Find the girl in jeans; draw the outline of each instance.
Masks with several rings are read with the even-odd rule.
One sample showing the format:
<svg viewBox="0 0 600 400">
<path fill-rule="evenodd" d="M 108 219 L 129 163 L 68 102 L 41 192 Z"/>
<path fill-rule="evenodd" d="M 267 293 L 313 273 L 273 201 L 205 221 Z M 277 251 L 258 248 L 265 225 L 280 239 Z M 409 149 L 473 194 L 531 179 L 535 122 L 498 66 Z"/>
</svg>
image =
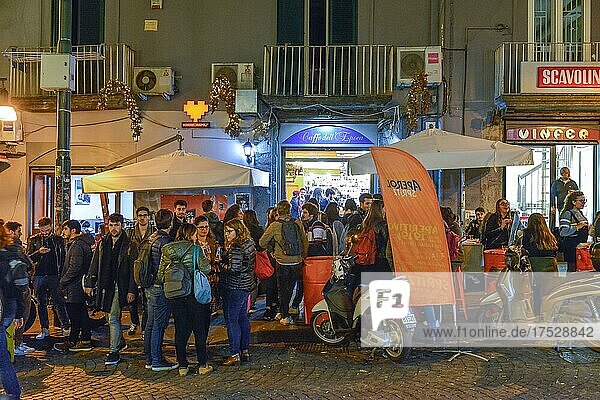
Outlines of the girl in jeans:
<svg viewBox="0 0 600 400">
<path fill-rule="evenodd" d="M 207 340 L 210 322 L 210 304 L 201 304 L 196 300 L 193 289 L 188 296 L 168 300 L 171 306 L 175 322 L 175 346 L 180 376 L 186 376 L 189 371 L 186 350 L 187 343 L 191 333 L 194 332 L 195 346 L 198 363 L 198 374 L 209 374 L 214 368 L 207 363 Z M 162 247 L 162 253 L 157 280 L 164 283 L 166 266 L 174 260 L 181 260 L 188 270 L 192 278 L 196 267 L 206 274 L 210 273 L 210 264 L 202 251 L 195 249 L 200 246 L 196 244 L 197 238 L 197 229 L 193 224 L 183 223 L 178 230 L 176 236 L 176 241 L 167 244 Z M 194 266 L 194 252 L 198 255 Z"/>
<path fill-rule="evenodd" d="M 246 226 L 239 219 L 234 219 L 227 222 L 224 229 L 225 239 L 225 251 L 222 258 L 221 271 L 221 278 L 224 316 L 227 327 L 227 331 L 230 348 L 230 356 L 223 363 L 224 367 L 238 364 L 242 361 L 250 361 L 249 349 L 250 335 L 250 323 L 247 312 L 249 296 L 256 284 L 256 279 L 253 270 L 256 252 L 255 245 Z"/>
</svg>

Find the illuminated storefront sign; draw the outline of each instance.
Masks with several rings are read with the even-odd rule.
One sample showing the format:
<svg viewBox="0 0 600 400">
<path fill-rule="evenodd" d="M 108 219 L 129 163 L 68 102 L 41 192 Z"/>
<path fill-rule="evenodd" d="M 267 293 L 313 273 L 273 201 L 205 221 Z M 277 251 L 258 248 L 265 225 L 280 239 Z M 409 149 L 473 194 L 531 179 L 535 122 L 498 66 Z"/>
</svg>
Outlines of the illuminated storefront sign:
<svg viewBox="0 0 600 400">
<path fill-rule="evenodd" d="M 365 145 L 370 146 L 374 144 L 371 140 L 361 133 L 353 129 L 339 126 L 324 125 L 326 126 L 316 126 L 307 128 L 299 131 L 293 134 L 282 143 L 284 145 Z"/>
<path fill-rule="evenodd" d="M 578 62 L 568 63 L 539 63 L 523 62 L 521 65 L 521 93 L 597 93 L 600 86 L 600 64 L 596 63 L 582 63 Z"/>
<path fill-rule="evenodd" d="M 567 142 L 571 141 L 588 142 L 592 141 L 597 143 L 600 139 L 600 131 L 597 127 L 559 126 L 523 126 L 521 127 L 512 127 L 506 130 L 506 137 L 507 141 L 547 142 Z"/>
</svg>

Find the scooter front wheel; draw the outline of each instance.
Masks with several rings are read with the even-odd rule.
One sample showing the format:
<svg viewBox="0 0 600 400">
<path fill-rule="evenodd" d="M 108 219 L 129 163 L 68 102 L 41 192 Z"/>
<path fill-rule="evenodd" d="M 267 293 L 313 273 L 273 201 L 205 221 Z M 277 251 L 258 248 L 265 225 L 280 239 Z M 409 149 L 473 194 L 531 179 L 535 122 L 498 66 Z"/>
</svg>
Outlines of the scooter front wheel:
<svg viewBox="0 0 600 400">
<path fill-rule="evenodd" d="M 389 335 L 392 346 L 383 348 L 387 358 L 395 362 L 399 362 L 409 356 L 412 350 L 411 343 L 411 337 L 406 328 L 401 320 L 384 320 L 378 328 Z"/>
<path fill-rule="evenodd" d="M 311 326 L 313 331 L 318 339 L 329 345 L 340 345 L 346 343 L 348 340 L 349 337 L 337 334 L 334 329 L 328 312 L 324 311 L 319 311 L 312 314 L 311 322 Z"/>
</svg>

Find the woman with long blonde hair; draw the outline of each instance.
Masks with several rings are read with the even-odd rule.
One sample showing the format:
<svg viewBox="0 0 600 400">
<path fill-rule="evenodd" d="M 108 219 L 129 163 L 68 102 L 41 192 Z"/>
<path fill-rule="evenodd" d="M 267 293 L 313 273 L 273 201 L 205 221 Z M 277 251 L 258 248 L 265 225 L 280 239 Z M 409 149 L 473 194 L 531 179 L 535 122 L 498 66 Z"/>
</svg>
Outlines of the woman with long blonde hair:
<svg viewBox="0 0 600 400">
<path fill-rule="evenodd" d="M 248 306 L 249 296 L 256 284 L 254 269 L 256 251 L 255 244 L 243 222 L 238 219 L 232 219 L 225 224 L 225 251 L 222 256 L 220 277 L 223 300 L 223 313 L 227 328 L 227 332 L 230 349 L 230 356 L 223 363 L 224 367 L 250 361 L 249 347 L 250 341 L 250 324 L 248 316 Z"/>
</svg>

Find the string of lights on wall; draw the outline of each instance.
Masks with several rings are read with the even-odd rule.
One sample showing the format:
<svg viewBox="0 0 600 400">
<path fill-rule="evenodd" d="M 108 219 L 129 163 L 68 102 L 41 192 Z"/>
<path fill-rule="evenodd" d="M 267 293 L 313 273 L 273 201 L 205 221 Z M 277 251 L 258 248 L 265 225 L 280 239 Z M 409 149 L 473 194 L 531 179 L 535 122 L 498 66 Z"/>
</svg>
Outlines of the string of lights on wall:
<svg viewBox="0 0 600 400">
<path fill-rule="evenodd" d="M 128 114 L 131 124 L 132 137 L 135 142 L 139 141 L 141 134 L 143 130 L 141 113 L 135 97 L 133 96 L 131 88 L 126 84 L 117 80 L 109 80 L 99 93 L 100 97 L 97 107 L 100 110 L 105 110 L 108 104 L 109 96 L 122 95 L 127 107 Z"/>
</svg>

